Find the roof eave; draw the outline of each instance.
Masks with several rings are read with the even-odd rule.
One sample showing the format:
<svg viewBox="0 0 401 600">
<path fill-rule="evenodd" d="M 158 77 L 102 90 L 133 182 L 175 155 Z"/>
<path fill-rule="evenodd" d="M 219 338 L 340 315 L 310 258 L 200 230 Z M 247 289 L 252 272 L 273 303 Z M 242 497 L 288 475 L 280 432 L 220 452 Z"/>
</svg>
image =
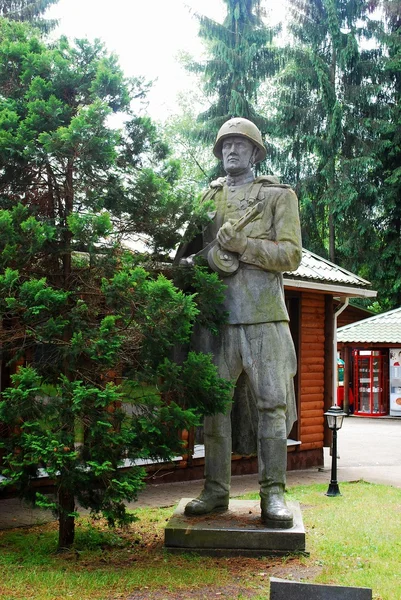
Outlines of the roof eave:
<svg viewBox="0 0 401 600">
<path fill-rule="evenodd" d="M 319 282 L 294 279 L 284 277 L 283 282 L 285 286 L 299 289 L 312 290 L 339 295 L 343 297 L 354 297 L 373 298 L 377 296 L 377 291 L 354 287 L 336 284 L 331 284 Z"/>
</svg>

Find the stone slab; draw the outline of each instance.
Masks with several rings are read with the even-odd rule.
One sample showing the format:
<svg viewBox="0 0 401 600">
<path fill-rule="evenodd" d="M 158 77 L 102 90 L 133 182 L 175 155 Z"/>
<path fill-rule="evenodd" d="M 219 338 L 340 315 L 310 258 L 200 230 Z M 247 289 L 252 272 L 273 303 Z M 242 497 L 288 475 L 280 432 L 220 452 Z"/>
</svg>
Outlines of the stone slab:
<svg viewBox="0 0 401 600">
<path fill-rule="evenodd" d="M 270 600 L 372 600 L 372 590 L 368 588 L 362 588 L 313 584 L 289 581 L 270 577 Z"/>
<path fill-rule="evenodd" d="M 282 555 L 299 552 L 305 554 L 305 532 L 299 502 L 288 502 L 288 506 L 292 510 L 294 517 L 294 525 L 291 529 L 281 530 L 268 528 L 261 522 L 259 500 L 230 500 L 229 509 L 222 513 L 217 513 L 195 517 L 189 517 L 184 514 L 184 508 L 191 498 L 183 498 L 165 528 L 165 548 L 170 552 L 178 553 L 187 552 L 195 552 L 199 554 L 227 556 L 242 555 L 247 556 Z"/>
</svg>

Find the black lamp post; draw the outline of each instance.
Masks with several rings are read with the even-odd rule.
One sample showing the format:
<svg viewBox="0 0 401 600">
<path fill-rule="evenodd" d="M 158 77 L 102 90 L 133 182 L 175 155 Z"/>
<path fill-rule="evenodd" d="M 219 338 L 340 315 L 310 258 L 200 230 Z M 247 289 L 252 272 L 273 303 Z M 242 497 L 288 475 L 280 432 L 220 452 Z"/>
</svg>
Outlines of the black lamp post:
<svg viewBox="0 0 401 600">
<path fill-rule="evenodd" d="M 333 405 L 324 415 L 326 416 L 329 429 L 333 431 L 332 452 L 332 456 L 331 479 L 328 490 L 326 493 L 327 496 L 337 496 L 341 495 L 337 480 L 337 431 L 342 428 L 343 420 L 346 415 L 339 406 Z"/>
</svg>

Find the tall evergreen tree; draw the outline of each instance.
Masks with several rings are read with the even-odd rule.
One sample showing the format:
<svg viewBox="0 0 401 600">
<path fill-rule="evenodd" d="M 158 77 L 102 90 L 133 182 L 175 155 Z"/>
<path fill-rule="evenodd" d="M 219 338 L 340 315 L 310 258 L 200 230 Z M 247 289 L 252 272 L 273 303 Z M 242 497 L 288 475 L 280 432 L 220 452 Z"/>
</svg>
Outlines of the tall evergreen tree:
<svg viewBox="0 0 401 600">
<path fill-rule="evenodd" d="M 308 247 L 320 253 L 327 253 L 332 261 L 354 256 L 354 250 L 349 243 L 350 233 L 356 229 L 363 230 L 369 222 L 369 201 L 366 215 L 360 211 L 360 198 L 371 199 L 373 192 L 369 177 L 375 166 L 371 121 L 375 118 L 372 99 L 379 89 L 375 65 L 375 51 L 360 49 L 360 41 L 371 35 L 366 23 L 372 3 L 362 0 L 290 0 L 292 15 L 290 28 L 295 44 L 287 50 L 287 64 L 279 79 L 277 103 L 278 109 L 275 121 L 276 135 L 281 139 L 279 157 L 281 162 L 287 154 L 287 171 L 300 196 L 304 238 Z"/>
<path fill-rule="evenodd" d="M 199 35 L 205 43 L 209 57 L 205 62 L 188 64 L 188 69 L 202 76 L 205 95 L 210 99 L 210 107 L 198 116 L 199 127 L 195 130 L 197 138 L 209 144 L 213 142 L 219 128 L 225 121 L 234 116 L 239 116 L 247 118 L 254 122 L 264 134 L 266 130 L 266 120 L 262 114 L 258 113 L 256 106 L 260 85 L 276 68 L 276 58 L 272 46 L 272 41 L 277 29 L 265 27 L 262 17 L 261 0 L 224 0 L 227 7 L 227 14 L 222 25 L 204 16 L 199 17 L 200 25 Z"/>
<path fill-rule="evenodd" d="M 58 0 L 0 0 L 0 16 L 13 20 L 30 22 L 41 29 L 42 31 L 47 32 L 54 28 L 58 22 L 54 20 L 44 19 L 42 16 L 50 6 L 58 2 Z"/>
<path fill-rule="evenodd" d="M 374 30 L 382 51 L 381 68 L 381 89 L 376 98 L 376 104 L 382 113 L 380 132 L 381 145 L 377 149 L 379 165 L 375 173 L 374 181 L 377 192 L 377 200 L 375 204 L 374 221 L 376 236 L 376 260 L 372 261 L 369 275 L 379 291 L 379 301 L 384 310 L 401 306 L 401 146 L 401 0 L 384 0 L 380 5 L 383 11 L 383 19 Z"/>
</svg>

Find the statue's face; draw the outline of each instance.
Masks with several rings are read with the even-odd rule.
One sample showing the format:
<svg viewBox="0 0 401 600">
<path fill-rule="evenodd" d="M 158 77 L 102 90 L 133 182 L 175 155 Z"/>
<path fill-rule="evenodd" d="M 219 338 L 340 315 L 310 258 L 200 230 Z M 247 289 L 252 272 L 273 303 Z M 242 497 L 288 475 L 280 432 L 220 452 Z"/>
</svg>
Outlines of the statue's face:
<svg viewBox="0 0 401 600">
<path fill-rule="evenodd" d="M 224 139 L 222 143 L 222 157 L 224 170 L 229 174 L 234 174 L 242 172 L 254 163 L 252 160 L 256 147 L 252 142 L 241 136 L 231 136 Z"/>
</svg>

